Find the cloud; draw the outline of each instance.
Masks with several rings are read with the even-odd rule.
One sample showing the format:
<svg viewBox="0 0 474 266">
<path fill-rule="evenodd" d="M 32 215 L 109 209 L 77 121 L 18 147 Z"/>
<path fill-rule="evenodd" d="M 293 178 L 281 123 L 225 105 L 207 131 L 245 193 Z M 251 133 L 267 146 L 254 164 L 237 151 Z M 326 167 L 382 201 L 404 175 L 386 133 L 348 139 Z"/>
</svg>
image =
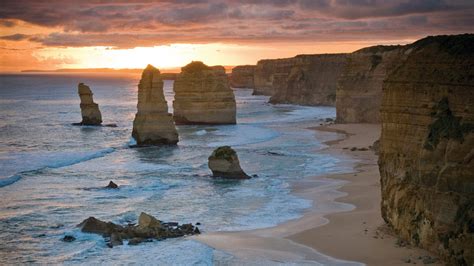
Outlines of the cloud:
<svg viewBox="0 0 474 266">
<path fill-rule="evenodd" d="M 471 32 L 474 19 L 474 2 L 469 0 L 283 0 L 253 0 L 233 1 L 201 0 L 153 1 L 149 0 L 133 1 L 109 1 L 93 0 L 89 1 L 55 0 L 46 1 L 20 0 L 3 0 L 0 12 L 0 27 L 15 28 L 15 20 L 54 29 L 55 33 L 30 35 L 24 31 L 10 32 L 15 34 L 0 37 L 4 41 L 22 41 L 27 40 L 43 46 L 73 47 L 90 46 L 107 46 L 117 48 L 158 45 L 176 43 L 237 42 L 277 41 L 296 42 L 300 41 L 315 42 L 338 40 L 362 40 L 384 36 L 391 36 L 404 39 L 424 37 L 422 35 Z"/>
</svg>

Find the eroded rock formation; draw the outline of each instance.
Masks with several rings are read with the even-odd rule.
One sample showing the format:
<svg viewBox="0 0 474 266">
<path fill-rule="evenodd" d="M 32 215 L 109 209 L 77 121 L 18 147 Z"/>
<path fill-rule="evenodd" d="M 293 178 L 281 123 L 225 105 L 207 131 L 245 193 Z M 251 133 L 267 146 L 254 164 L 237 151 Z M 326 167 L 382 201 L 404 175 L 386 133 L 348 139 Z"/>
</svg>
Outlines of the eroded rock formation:
<svg viewBox="0 0 474 266">
<path fill-rule="evenodd" d="M 383 86 L 383 95 L 381 109 L 382 133 L 380 141 L 379 167 L 381 176 L 382 198 L 382 216 L 402 238 L 414 244 L 438 253 L 451 265 L 474 265 L 474 35 L 466 35 L 429 37 L 416 42 L 408 47 L 409 55 L 405 62 L 389 75 Z"/>
<path fill-rule="evenodd" d="M 232 75 L 231 73 L 230 83 L 231 87 L 236 88 L 254 88 L 254 74 L 256 66 L 254 65 L 244 65 L 240 66 L 237 66 L 232 69 Z"/>
<path fill-rule="evenodd" d="M 148 214 L 142 212 L 139 217 L 138 225 L 127 225 L 123 226 L 110 222 L 105 222 L 95 218 L 96 217 L 90 217 L 86 219 L 77 226 L 80 227 L 82 232 L 102 235 L 106 239 L 108 247 L 113 247 L 119 245 L 123 245 L 123 240 L 129 240 L 128 244 L 133 245 L 154 240 L 162 240 L 168 238 L 172 238 L 181 237 L 187 235 L 192 235 L 200 233 L 199 229 L 191 224 L 165 223 Z"/>
<path fill-rule="evenodd" d="M 201 62 L 196 61 L 189 64 L 184 67 L 174 83 L 175 98 L 173 103 L 174 115 L 174 119 L 177 124 L 236 124 L 236 106 L 235 97 L 232 90 L 229 85 L 225 70 L 222 66 L 209 67 Z"/>
<path fill-rule="evenodd" d="M 254 71 L 254 95 L 264 95 L 271 96 L 275 93 L 274 86 L 274 77 L 280 75 L 288 75 L 288 74 L 295 63 L 296 58 L 285 58 L 283 59 L 267 59 L 258 61 Z"/>
<path fill-rule="evenodd" d="M 237 154 L 231 147 L 227 146 L 223 146 L 214 150 L 210 157 L 207 159 L 209 160 L 208 165 L 212 172 L 214 177 L 218 177 L 232 179 L 246 179 L 251 178 L 241 169 L 239 160 Z"/>
<path fill-rule="evenodd" d="M 402 46 L 375 46 L 362 49 L 353 53 L 348 56 L 348 63 L 340 78 L 337 87 L 336 98 L 337 123 L 380 123 L 380 107 L 382 95 L 382 85 L 388 74 L 396 68 L 405 59 L 405 48 Z"/>
<path fill-rule="evenodd" d="M 272 103 L 286 103 L 304 105 L 323 105 L 334 106 L 336 99 L 336 86 L 339 78 L 347 62 L 346 54 L 323 54 L 321 55 L 300 55 L 295 57 L 293 61 L 293 65 L 287 73 L 282 72 L 273 74 L 273 85 L 274 93 L 269 102 Z"/>
<path fill-rule="evenodd" d="M 81 101 L 80 105 L 82 118 L 82 122 L 77 125 L 92 125 L 96 126 L 101 125 L 102 121 L 102 117 L 99 108 L 98 104 L 94 103 L 93 98 L 93 94 L 91 90 L 88 86 L 83 83 L 78 83 L 78 92 Z"/>
<path fill-rule="evenodd" d="M 163 91 L 163 82 L 159 70 L 150 65 L 148 65 L 144 70 L 138 86 L 138 101 L 137 108 L 138 110 L 133 123 L 133 129 L 132 134 L 138 145 L 149 145 L 172 144 L 176 144 L 178 141 L 178 134 L 174 124 L 172 115 L 168 113 L 168 108 Z"/>
</svg>

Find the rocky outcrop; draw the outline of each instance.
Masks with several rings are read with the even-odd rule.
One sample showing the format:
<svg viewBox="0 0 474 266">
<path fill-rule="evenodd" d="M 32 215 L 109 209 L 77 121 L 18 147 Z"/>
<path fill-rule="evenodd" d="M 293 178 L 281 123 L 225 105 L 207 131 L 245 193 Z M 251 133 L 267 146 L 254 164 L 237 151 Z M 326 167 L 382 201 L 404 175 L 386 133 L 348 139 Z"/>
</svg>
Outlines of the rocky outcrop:
<svg viewBox="0 0 474 266">
<path fill-rule="evenodd" d="M 213 151 L 211 155 L 208 159 L 208 165 L 212 172 L 214 177 L 218 177 L 232 179 L 246 179 L 251 178 L 241 169 L 239 160 L 237 154 L 231 147 L 227 146 L 222 146 Z"/>
<path fill-rule="evenodd" d="M 172 115 L 168 113 L 168 108 L 167 103 L 164 97 L 163 88 L 163 82 L 159 70 L 150 65 L 148 65 L 144 70 L 138 86 L 138 97 L 137 112 L 133 124 L 133 128 L 132 135 L 138 145 L 149 145 L 176 144 L 178 141 L 178 134 L 173 121 Z"/>
<path fill-rule="evenodd" d="M 348 62 L 341 76 L 337 85 L 336 98 L 336 108 L 337 116 L 336 121 L 339 123 L 380 123 L 380 107 L 382 96 L 382 85 L 388 74 L 396 68 L 405 59 L 405 47 L 401 46 L 375 46 L 362 49 L 353 53 L 348 56 Z"/>
<path fill-rule="evenodd" d="M 102 117 L 99 108 L 98 104 L 94 103 L 93 98 L 93 94 L 91 90 L 88 86 L 83 83 L 78 83 L 78 92 L 81 101 L 80 105 L 82 118 L 82 122 L 77 125 L 91 125 L 96 126 L 101 125 L 102 121 Z"/>
<path fill-rule="evenodd" d="M 220 66 L 210 67 L 200 62 L 195 61 L 182 68 L 182 71 L 174 83 L 175 98 L 173 103 L 174 115 L 174 119 L 177 124 L 236 124 L 236 106 L 235 97 L 231 88 L 230 88 L 224 67 Z"/>
<path fill-rule="evenodd" d="M 287 73 L 282 72 L 274 74 L 272 86 L 275 91 L 269 102 L 275 104 L 284 103 L 304 105 L 321 105 L 334 106 L 336 99 L 336 86 L 339 78 L 346 64 L 346 54 L 324 54 L 320 55 L 299 55 L 294 58 L 293 64 Z"/>
<path fill-rule="evenodd" d="M 258 61 L 254 73 L 254 95 L 265 95 L 270 96 L 274 94 L 274 77 L 280 75 L 288 75 L 291 69 L 294 65 L 296 60 L 295 58 L 285 58 L 283 59 L 267 59 Z"/>
<path fill-rule="evenodd" d="M 382 216 L 402 238 L 414 244 L 436 252 L 446 259 L 449 265 L 474 265 L 474 48 L 474 35 L 465 35 L 427 37 L 407 47 L 409 54 L 405 62 L 389 75 L 383 86 L 383 95 L 381 109 L 382 132 L 380 142 L 379 164 L 381 177 L 382 199 Z"/>
<path fill-rule="evenodd" d="M 244 65 L 240 66 L 237 66 L 232 69 L 232 73 L 230 79 L 230 83 L 231 87 L 236 88 L 254 88 L 254 74 L 256 66 L 254 65 Z"/>
<path fill-rule="evenodd" d="M 174 238 L 189 235 L 200 234 L 199 229 L 191 224 L 165 223 L 148 214 L 142 212 L 139 217 L 138 225 L 128 225 L 124 226 L 115 224 L 111 222 L 106 222 L 99 220 L 94 217 L 89 217 L 78 225 L 81 229 L 82 232 L 102 235 L 106 239 L 108 247 L 111 247 L 123 244 L 123 240 L 129 240 L 128 245 L 136 245 L 142 242 L 147 242 L 154 239 L 157 240 L 162 240 L 168 238 Z"/>
</svg>

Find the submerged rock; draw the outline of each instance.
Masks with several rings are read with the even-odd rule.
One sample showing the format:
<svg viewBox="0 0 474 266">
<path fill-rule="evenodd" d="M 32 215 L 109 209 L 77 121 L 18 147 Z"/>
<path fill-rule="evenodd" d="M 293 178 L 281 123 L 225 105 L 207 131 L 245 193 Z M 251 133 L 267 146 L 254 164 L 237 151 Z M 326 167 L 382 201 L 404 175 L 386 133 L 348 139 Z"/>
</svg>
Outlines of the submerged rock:
<svg viewBox="0 0 474 266">
<path fill-rule="evenodd" d="M 129 240 L 128 245 L 136 245 L 143 242 L 148 242 L 154 240 L 162 240 L 168 238 L 172 238 L 181 237 L 187 235 L 191 235 L 200 234 L 200 230 L 191 224 L 184 224 L 182 225 L 170 223 L 163 223 L 154 217 L 143 212 L 139 216 L 138 226 L 130 224 L 125 226 L 118 225 L 111 222 L 105 222 L 92 217 L 90 217 L 78 225 L 81 229 L 82 232 L 99 234 L 106 238 L 107 244 L 111 248 L 118 245 L 122 245 L 124 240 Z"/>
<path fill-rule="evenodd" d="M 78 92 L 81 101 L 80 105 L 82 118 L 82 122 L 76 125 L 92 125 L 96 126 L 101 125 L 102 121 L 102 117 L 99 109 L 99 105 L 93 102 L 93 94 L 91 90 L 88 86 L 83 83 L 78 83 Z"/>
<path fill-rule="evenodd" d="M 178 143 L 178 134 L 173 121 L 172 115 L 168 113 L 168 108 L 163 91 L 163 82 L 159 70 L 149 64 L 144 70 L 138 87 L 138 101 L 137 108 L 138 110 L 133 123 L 133 128 L 132 135 L 138 145 L 151 145 L 174 144 Z"/>
<path fill-rule="evenodd" d="M 189 64 L 182 68 L 181 72 L 174 83 L 175 99 L 173 102 L 174 116 L 174 121 L 178 124 L 236 124 L 236 106 L 235 97 L 232 90 L 229 85 L 228 79 L 224 68 L 220 66 L 209 67 L 201 62 L 196 61 Z"/>
<path fill-rule="evenodd" d="M 73 236 L 69 235 L 65 235 L 61 240 L 65 242 L 72 242 L 76 240 L 77 239 Z"/>
<path fill-rule="evenodd" d="M 211 155 L 208 159 L 208 165 L 212 172 L 214 177 L 219 177 L 233 179 L 249 179 L 250 177 L 241 169 L 238 157 L 236 152 L 229 146 L 222 146 L 213 151 Z"/>
</svg>

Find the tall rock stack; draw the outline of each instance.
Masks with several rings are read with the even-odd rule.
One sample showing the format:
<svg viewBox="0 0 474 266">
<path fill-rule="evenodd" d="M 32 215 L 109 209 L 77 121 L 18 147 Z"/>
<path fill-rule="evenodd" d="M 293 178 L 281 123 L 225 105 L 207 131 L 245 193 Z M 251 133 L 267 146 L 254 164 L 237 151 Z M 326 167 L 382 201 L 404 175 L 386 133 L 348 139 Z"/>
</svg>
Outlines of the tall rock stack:
<svg viewBox="0 0 474 266">
<path fill-rule="evenodd" d="M 95 125 L 93 126 L 101 125 L 102 121 L 102 117 L 99 108 L 98 104 L 94 103 L 93 98 L 93 94 L 91 90 L 88 86 L 83 83 L 78 83 L 78 92 L 81 101 L 80 105 L 82 118 L 80 125 Z"/>
<path fill-rule="evenodd" d="M 232 90 L 229 85 L 225 70 L 222 66 L 209 67 L 201 62 L 196 61 L 189 64 L 184 67 L 174 83 L 175 99 L 173 103 L 174 115 L 174 119 L 177 124 L 236 124 L 236 106 L 235 97 Z"/>
<path fill-rule="evenodd" d="M 288 73 L 277 73 L 273 75 L 273 84 L 274 94 L 270 99 L 270 103 L 286 103 L 304 105 L 321 105 L 334 106 L 336 99 L 336 85 L 343 71 L 347 61 L 347 54 L 324 54 L 320 55 L 299 55 L 294 58 L 294 64 Z"/>
<path fill-rule="evenodd" d="M 375 46 L 362 49 L 353 53 L 348 56 L 348 63 L 337 85 L 336 98 L 337 123 L 380 123 L 380 107 L 382 95 L 382 86 L 383 82 L 390 72 L 394 70 L 404 59 L 405 55 L 404 47 L 400 46 Z"/>
<path fill-rule="evenodd" d="M 232 75 L 231 73 L 230 83 L 231 87 L 236 88 L 254 88 L 254 73 L 256 66 L 254 65 L 244 65 L 240 66 L 237 66 L 232 69 Z"/>
<path fill-rule="evenodd" d="M 159 70 L 149 64 L 144 70 L 138 86 L 138 101 L 137 108 L 138 110 L 133 123 L 133 129 L 132 134 L 138 145 L 149 145 L 176 144 L 178 141 L 178 134 L 174 124 L 172 115 L 168 113 L 168 108 L 163 91 L 163 82 Z"/>
<path fill-rule="evenodd" d="M 402 238 L 414 244 L 438 253 L 447 260 L 449 265 L 474 265 L 474 34 L 465 35 L 428 37 L 408 46 L 410 53 L 406 61 L 391 74 L 384 83 L 381 111 L 382 129 L 379 160 L 382 194 L 382 216 Z"/>
</svg>

